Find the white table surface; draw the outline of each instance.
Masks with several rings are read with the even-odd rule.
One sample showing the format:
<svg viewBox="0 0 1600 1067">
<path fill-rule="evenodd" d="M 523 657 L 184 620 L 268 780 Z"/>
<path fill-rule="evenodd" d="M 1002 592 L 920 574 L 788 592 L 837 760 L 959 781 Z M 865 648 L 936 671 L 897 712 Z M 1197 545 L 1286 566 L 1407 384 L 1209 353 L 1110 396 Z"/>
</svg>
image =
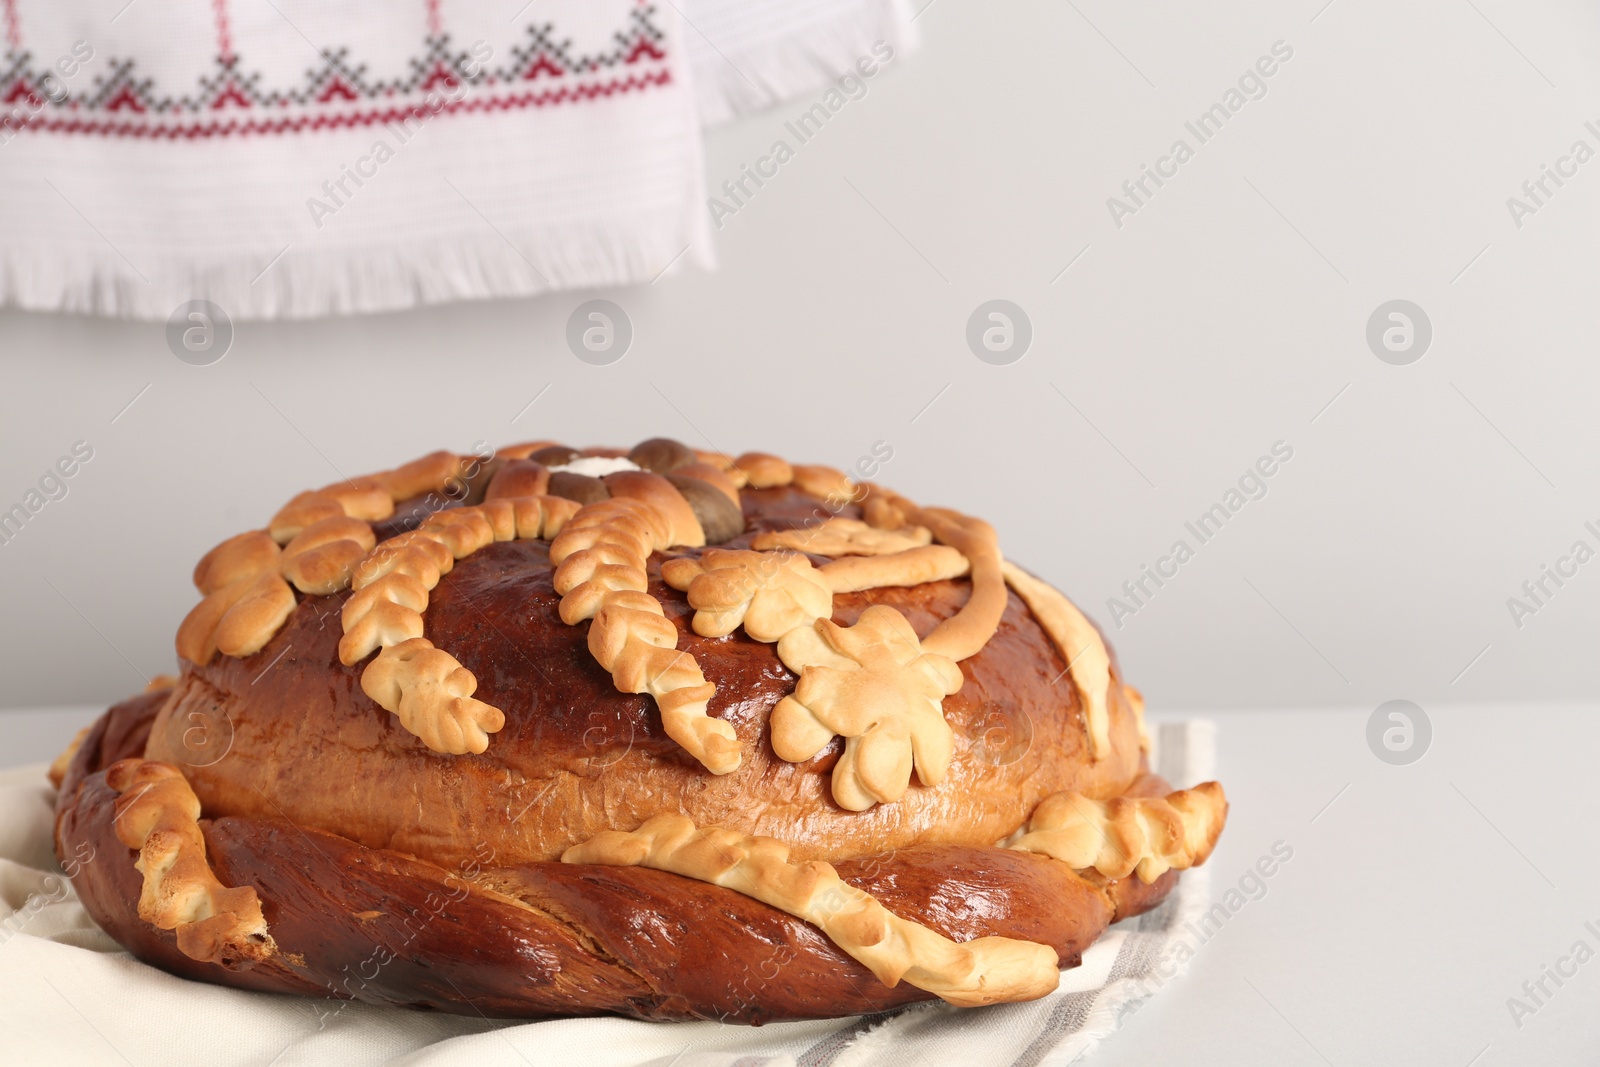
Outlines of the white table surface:
<svg viewBox="0 0 1600 1067">
<path fill-rule="evenodd" d="M 1210 862 L 1213 898 L 1219 899 L 1281 841 L 1293 855 L 1203 943 L 1199 938 L 1189 970 L 1150 1000 L 1086 1061 L 1107 1066 L 1125 1064 L 1416 1064 L 1473 1065 L 1594 1063 L 1600 1046 L 1600 955 L 1559 986 L 1545 978 L 1551 996 L 1516 1023 L 1507 1003 L 1581 941 L 1600 953 L 1600 939 L 1584 928 L 1589 920 L 1600 930 L 1600 865 L 1586 808 L 1593 762 L 1600 749 L 1600 705 L 1547 705 L 1429 707 L 1434 736 L 1425 757 L 1410 766 L 1387 766 L 1366 747 L 1367 710 L 1202 714 L 1220 724 L 1218 771 L 1232 802 L 1228 828 Z M 84 708 L 0 712 L 10 738 L 3 762 L 15 764 L 48 757 L 89 714 Z"/>
</svg>

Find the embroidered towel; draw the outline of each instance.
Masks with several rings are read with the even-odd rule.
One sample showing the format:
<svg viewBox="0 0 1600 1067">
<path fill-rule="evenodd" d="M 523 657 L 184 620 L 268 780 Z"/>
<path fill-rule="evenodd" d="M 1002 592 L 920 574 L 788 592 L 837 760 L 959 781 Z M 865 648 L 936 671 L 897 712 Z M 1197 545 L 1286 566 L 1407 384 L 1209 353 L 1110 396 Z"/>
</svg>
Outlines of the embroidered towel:
<svg viewBox="0 0 1600 1067">
<path fill-rule="evenodd" d="M 911 38 L 903 0 L 553 0 L 456 0 L 0 0 L 0 303 L 29 308 L 166 319 L 188 300 L 212 300 L 233 320 L 389 310 L 427 303 L 652 282 L 665 272 L 713 263 L 701 152 L 701 115 L 717 120 L 807 91 L 848 70 L 881 37 L 903 47 Z"/>
<path fill-rule="evenodd" d="M 538 0 L 510 19 L 504 0 L 0 0 L 7 50 L 1 71 L 0 176 L 0 298 L 20 306 L 165 319 L 184 300 L 208 298 L 235 318 L 319 315 L 649 280 L 675 262 L 709 263 L 698 116 L 675 8 L 632 0 Z"/>
</svg>

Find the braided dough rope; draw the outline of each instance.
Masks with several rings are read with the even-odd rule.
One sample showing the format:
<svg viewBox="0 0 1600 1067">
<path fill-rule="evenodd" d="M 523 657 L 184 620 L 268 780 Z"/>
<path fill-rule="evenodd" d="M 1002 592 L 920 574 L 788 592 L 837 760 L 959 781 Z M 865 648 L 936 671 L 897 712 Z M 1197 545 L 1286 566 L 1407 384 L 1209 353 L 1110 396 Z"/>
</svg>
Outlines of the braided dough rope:
<svg viewBox="0 0 1600 1067">
<path fill-rule="evenodd" d="M 161 929 L 175 931 L 178 948 L 190 958 L 231 968 L 246 966 L 275 954 L 278 948 L 270 935 L 255 888 L 247 886 L 228 888 L 218 881 L 207 862 L 205 841 L 198 825 L 202 805 L 179 770 L 169 764 L 132 758 L 117 762 L 105 771 L 106 783 L 118 793 L 113 826 L 119 841 L 140 853 L 135 865 L 144 877 L 137 911 L 141 919 Z"/>
<path fill-rule="evenodd" d="M 563 596 L 559 616 L 570 625 L 594 616 L 607 592 L 622 590 L 642 592 L 649 588 L 645 564 L 652 553 L 677 545 L 696 547 L 705 545 L 705 533 L 686 498 L 663 476 L 642 471 L 612 473 L 603 479 L 610 497 L 582 507 L 551 546 L 551 561 L 557 567 L 553 580 L 556 591 Z"/>
<path fill-rule="evenodd" d="M 66 747 L 56 756 L 47 769 L 47 778 L 56 789 L 60 789 L 70 765 L 90 732 L 91 727 L 82 727 L 75 734 Z"/>
<path fill-rule="evenodd" d="M 1074 792 L 1055 793 L 1038 804 L 1024 831 L 1014 837 L 1006 847 L 1053 856 L 1080 872 L 1092 868 L 1108 879 L 1122 879 L 1135 872 L 1148 885 L 1172 868 L 1184 869 L 1205 862 L 1214 847 L 1225 822 L 1228 807 L 1222 785 L 1213 781 L 1162 797 L 1122 797 L 1100 802 Z"/>
<path fill-rule="evenodd" d="M 651 554 L 677 545 L 704 546 L 704 532 L 684 498 L 661 476 L 640 472 L 626 472 L 605 478 L 612 497 L 582 507 L 552 543 L 550 557 L 555 564 L 554 589 L 562 595 L 559 615 L 569 626 L 592 617 L 587 647 L 621 692 L 648 694 L 656 701 L 666 734 L 714 774 L 732 773 L 743 759 L 733 726 L 708 714 L 709 701 L 716 691 L 691 655 L 677 650 L 678 630 L 648 590 L 647 562 Z"/>
<path fill-rule="evenodd" d="M 1069 673 L 1082 698 L 1091 759 L 1097 761 L 1111 752 L 1109 702 L 1112 683 L 1109 654 L 1098 631 L 1072 602 L 1057 590 L 1007 561 L 1003 566 L 1005 580 L 1022 598 L 1058 649 L 1067 664 Z M 1148 749 L 1148 740 L 1143 728 L 1142 697 L 1138 702 L 1142 746 Z"/>
<path fill-rule="evenodd" d="M 651 695 L 658 707 L 666 734 L 714 774 L 729 774 L 740 766 L 742 754 L 735 731 L 728 722 L 707 715 L 709 701 L 716 691 L 692 656 L 676 649 L 678 630 L 673 622 L 665 618 L 660 602 L 647 593 L 629 590 L 607 592 L 588 632 L 588 647 L 601 667 L 611 673 L 618 691 Z"/>
<path fill-rule="evenodd" d="M 649 867 L 732 889 L 816 926 L 846 953 L 870 969 L 889 988 L 903 979 L 960 1007 L 1036 999 L 1054 990 L 1060 982 L 1056 950 L 1038 943 L 995 935 L 957 944 L 926 927 L 892 914 L 869 894 L 843 881 L 831 865 L 823 861 L 791 862 L 787 845 L 775 839 L 748 836 L 714 826 L 699 830 L 687 816 L 666 813 L 650 819 L 633 832 L 607 831 L 568 849 L 561 858 L 566 863 Z"/>
<path fill-rule="evenodd" d="M 449 654 L 420 636 L 386 647 L 361 675 L 361 689 L 377 704 L 398 717 L 402 726 L 435 752 L 454 755 L 484 752 L 488 746 L 488 734 L 500 731 L 506 721 L 502 710 L 471 697 L 477 686 L 476 677 Z"/>
<path fill-rule="evenodd" d="M 175 641 L 178 656 L 203 667 L 220 651 L 229 656 L 246 656 L 258 651 L 276 633 L 297 605 L 293 591 L 279 574 L 281 551 L 268 533 L 254 530 L 228 539 L 210 550 L 195 567 L 193 581 L 204 597 L 181 622 Z"/>
<path fill-rule="evenodd" d="M 341 610 L 340 662 L 351 666 L 381 649 L 361 675 L 362 691 L 386 710 L 398 716 L 403 726 L 436 752 L 458 755 L 486 751 L 489 735 L 504 726 L 503 711 L 471 697 L 478 686 L 474 675 L 448 654 L 424 638 L 423 614 L 431 591 L 458 560 L 493 542 L 551 537 L 579 510 L 574 502 L 550 496 L 489 499 L 480 505 L 435 512 L 418 528 L 378 544 L 352 571 L 354 591 Z"/>
</svg>

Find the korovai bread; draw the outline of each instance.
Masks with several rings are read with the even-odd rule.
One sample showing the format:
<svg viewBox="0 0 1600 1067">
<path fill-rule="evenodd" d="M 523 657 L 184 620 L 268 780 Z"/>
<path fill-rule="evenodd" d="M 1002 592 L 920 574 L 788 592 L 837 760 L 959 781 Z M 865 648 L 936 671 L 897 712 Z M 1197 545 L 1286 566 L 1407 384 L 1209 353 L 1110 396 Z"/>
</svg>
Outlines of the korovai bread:
<svg viewBox="0 0 1600 1067">
<path fill-rule="evenodd" d="M 572 447 L 544 441 L 462 455 L 446 452 L 295 496 L 263 525 L 211 548 L 194 570 L 198 603 L 177 628 L 178 673 L 106 712 L 56 763 L 58 855 L 96 857 L 74 866 L 74 886 L 94 919 L 139 958 L 178 975 L 256 990 L 502 1017 L 596 1014 L 747 1022 L 854 1015 L 936 997 L 964 1008 L 1044 996 L 1109 924 L 1158 905 L 1183 869 L 1204 862 L 1221 834 L 1228 804 L 1217 782 L 1179 790 L 1150 773 L 1142 704 L 1097 628 L 1059 591 L 1007 559 L 991 524 L 822 467 L 753 452 L 733 458 L 657 437 L 629 449 Z"/>
</svg>

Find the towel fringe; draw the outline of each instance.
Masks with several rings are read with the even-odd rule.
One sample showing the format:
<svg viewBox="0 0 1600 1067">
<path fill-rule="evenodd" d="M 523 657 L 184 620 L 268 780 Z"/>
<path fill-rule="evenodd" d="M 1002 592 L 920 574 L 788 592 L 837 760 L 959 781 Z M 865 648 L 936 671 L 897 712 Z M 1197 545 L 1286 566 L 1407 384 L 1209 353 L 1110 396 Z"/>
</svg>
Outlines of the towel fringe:
<svg viewBox="0 0 1600 1067">
<path fill-rule="evenodd" d="M 185 257 L 138 265 L 148 282 L 114 250 L 86 247 L 0 246 L 0 304 L 41 311 L 164 320 L 181 304 L 198 298 L 215 302 L 234 320 L 313 317 L 390 311 L 445 302 L 525 297 L 558 290 L 581 290 L 634 285 L 691 265 L 711 269 L 715 261 L 709 241 L 672 234 L 613 231 L 563 235 L 509 230 L 505 233 L 465 234 L 374 249 L 342 245 L 328 251 L 291 246 L 275 263 L 271 251 L 196 262 Z"/>
</svg>

